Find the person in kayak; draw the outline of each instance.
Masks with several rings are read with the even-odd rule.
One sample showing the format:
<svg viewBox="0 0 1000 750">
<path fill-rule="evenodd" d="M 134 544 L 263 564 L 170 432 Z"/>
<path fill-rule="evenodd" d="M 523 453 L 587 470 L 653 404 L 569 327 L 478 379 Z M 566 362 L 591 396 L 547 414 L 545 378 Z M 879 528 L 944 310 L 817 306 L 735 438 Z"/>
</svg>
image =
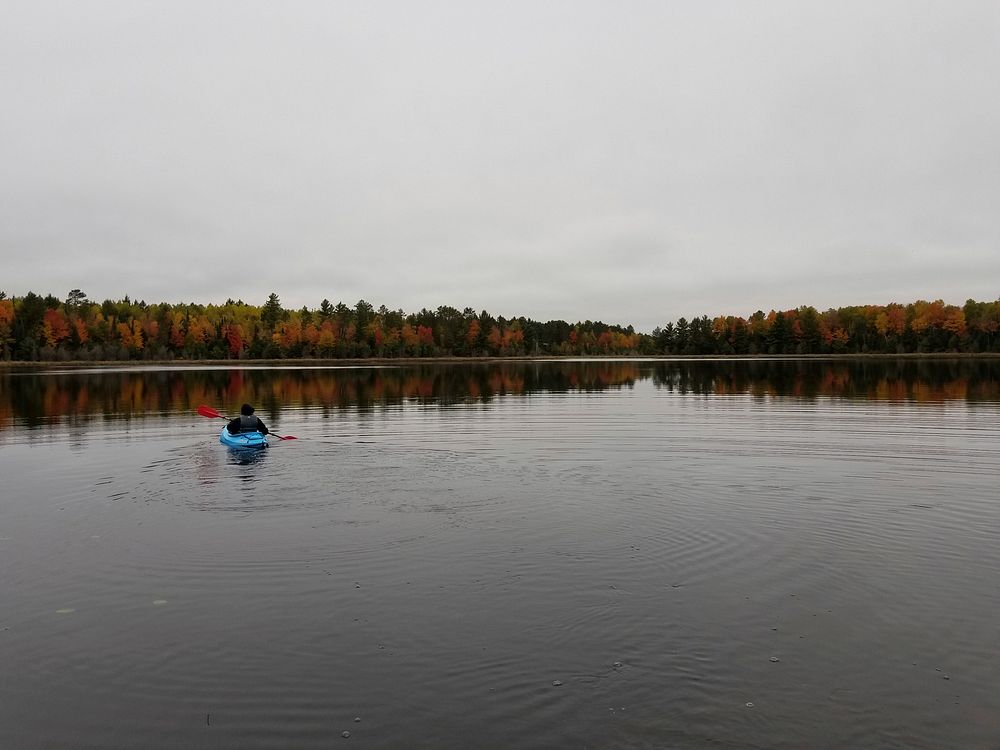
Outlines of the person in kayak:
<svg viewBox="0 0 1000 750">
<path fill-rule="evenodd" d="M 259 432 L 265 435 L 269 433 L 268 429 L 260 419 L 254 415 L 254 409 L 250 404 L 244 403 L 240 409 L 241 416 L 230 421 L 227 426 L 227 430 L 233 435 L 248 432 Z"/>
</svg>

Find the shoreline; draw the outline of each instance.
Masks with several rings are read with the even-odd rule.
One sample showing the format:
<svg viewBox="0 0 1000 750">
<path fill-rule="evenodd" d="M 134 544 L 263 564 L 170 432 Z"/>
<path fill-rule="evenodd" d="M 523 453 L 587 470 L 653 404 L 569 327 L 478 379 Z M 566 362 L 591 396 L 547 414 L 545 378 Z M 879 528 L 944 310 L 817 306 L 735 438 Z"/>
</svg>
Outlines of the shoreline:
<svg viewBox="0 0 1000 750">
<path fill-rule="evenodd" d="M 0 371 L 26 369 L 58 369 L 168 367 L 183 369 L 203 367 L 230 367 L 236 369 L 249 367 L 300 368 L 309 366 L 326 368 L 370 366 L 374 367 L 434 364 L 541 362 L 659 362 L 798 361 L 905 360 L 960 360 L 967 361 L 1000 359 L 1000 352 L 963 353 L 949 352 L 895 354 L 875 353 L 779 355 L 775 354 L 740 355 L 555 355 L 463 357 L 350 358 L 321 359 L 315 358 L 275 359 L 122 360 L 14 361 L 0 361 Z"/>
</svg>

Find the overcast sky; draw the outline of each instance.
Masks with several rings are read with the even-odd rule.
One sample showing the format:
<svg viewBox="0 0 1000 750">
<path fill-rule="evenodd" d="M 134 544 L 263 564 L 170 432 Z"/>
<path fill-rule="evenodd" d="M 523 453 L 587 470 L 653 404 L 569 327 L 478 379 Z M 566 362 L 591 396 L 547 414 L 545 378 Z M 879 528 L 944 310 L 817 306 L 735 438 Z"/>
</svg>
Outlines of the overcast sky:
<svg viewBox="0 0 1000 750">
<path fill-rule="evenodd" d="M 926 299 L 1000 298 L 1000 3 L 994 0 L 745 1 L 621 1 L 183 2 L 6 0 L 0 20 L 0 286 L 7 294 L 86 292 L 93 298 L 220 302 L 231 296 L 259 304 L 274 290 L 287 308 L 363 299 L 409 312 L 445 304 L 542 319 L 599 319 L 647 330 L 678 317 Z"/>
</svg>

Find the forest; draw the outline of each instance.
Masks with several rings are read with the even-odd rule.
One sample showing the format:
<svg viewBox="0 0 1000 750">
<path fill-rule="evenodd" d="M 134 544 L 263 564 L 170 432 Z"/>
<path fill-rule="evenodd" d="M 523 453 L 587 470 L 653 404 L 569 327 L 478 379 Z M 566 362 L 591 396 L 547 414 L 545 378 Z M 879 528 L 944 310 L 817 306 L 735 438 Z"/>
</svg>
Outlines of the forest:
<svg viewBox="0 0 1000 750">
<path fill-rule="evenodd" d="M 1000 301 L 978 302 L 970 299 L 962 306 L 933 301 L 842 307 L 821 312 L 809 305 L 787 310 L 756 311 L 748 316 L 682 317 L 642 334 L 632 327 L 593 322 L 537 321 L 522 316 L 509 318 L 447 306 L 411 313 L 359 301 L 352 306 L 323 299 L 317 308 L 286 309 L 275 292 L 261 305 L 229 300 L 223 304 L 149 303 L 128 299 L 91 301 L 81 289 L 73 289 L 63 298 L 30 292 L 21 297 L 9 297 L 0 290 L 0 361 L 114 361 L 333 359 L 440 357 L 720 355 L 751 355 L 975 353 L 1000 351 Z"/>
</svg>

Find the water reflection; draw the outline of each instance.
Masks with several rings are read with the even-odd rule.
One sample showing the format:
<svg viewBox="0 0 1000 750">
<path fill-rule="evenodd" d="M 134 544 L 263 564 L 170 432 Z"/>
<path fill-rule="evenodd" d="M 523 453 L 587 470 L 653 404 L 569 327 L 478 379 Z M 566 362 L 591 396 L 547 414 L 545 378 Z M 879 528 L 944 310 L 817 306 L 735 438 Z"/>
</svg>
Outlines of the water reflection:
<svg viewBox="0 0 1000 750">
<path fill-rule="evenodd" d="M 684 393 L 723 395 L 749 394 L 756 397 L 781 396 L 810 400 L 821 397 L 922 402 L 961 401 L 994 401 L 1000 398 L 1000 360 L 992 359 L 973 360 L 863 359 L 829 361 L 805 360 L 719 360 L 656 364 L 650 375 L 657 386 Z"/>
<path fill-rule="evenodd" d="M 345 409 L 370 410 L 411 401 L 448 405 L 465 402 L 488 402 L 507 395 L 524 395 L 539 392 L 589 392 L 628 388 L 648 379 L 657 388 L 682 394 L 776 396 L 809 399 L 824 397 L 924 402 L 1000 400 L 1000 360 L 815 360 L 579 361 L 428 364 L 394 367 L 324 368 L 313 367 L 107 370 L 10 372 L 0 373 L 0 430 L 15 422 L 32 428 L 57 421 L 70 427 L 95 419 L 119 421 L 154 414 L 189 412 L 202 403 L 224 408 L 244 402 L 254 403 L 260 412 L 275 420 L 285 406 L 315 407 L 327 413 Z"/>
<path fill-rule="evenodd" d="M 256 464 L 262 464 L 268 451 L 266 448 L 241 448 L 227 447 L 227 453 L 229 462 L 241 466 L 248 466 Z M 257 474 L 251 473 L 241 474 L 240 478 L 248 482 L 253 482 Z"/>
</svg>

